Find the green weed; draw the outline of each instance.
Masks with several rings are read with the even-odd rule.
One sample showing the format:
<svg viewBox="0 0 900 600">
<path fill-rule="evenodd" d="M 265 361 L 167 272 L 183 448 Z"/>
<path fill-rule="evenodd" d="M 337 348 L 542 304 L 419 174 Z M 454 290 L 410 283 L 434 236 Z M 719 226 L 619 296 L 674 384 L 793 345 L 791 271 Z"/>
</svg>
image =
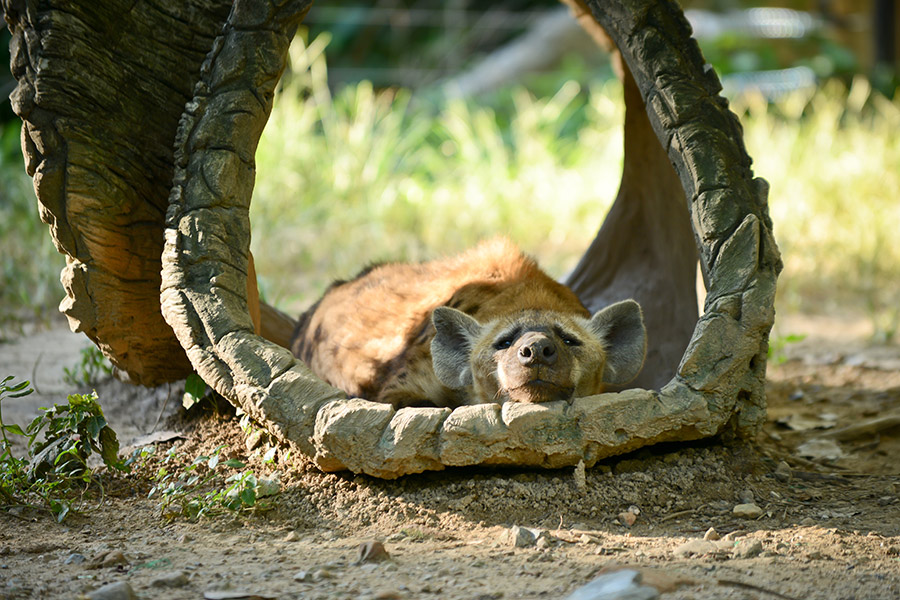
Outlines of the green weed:
<svg viewBox="0 0 900 600">
<path fill-rule="evenodd" d="M 47 228 L 38 217 L 37 203 L 30 179 L 25 171 L 19 144 L 21 123 L 12 122 L 0 125 L 0 341 L 22 331 L 21 324 L 26 321 L 46 322 L 64 294 L 58 276 L 65 262 L 55 248 Z"/>
<path fill-rule="evenodd" d="M 63 367 L 64 374 L 63 379 L 67 384 L 74 386 L 90 386 L 94 385 L 102 379 L 112 375 L 112 365 L 108 360 L 96 346 L 91 345 L 82 349 L 80 353 L 80 362 L 71 368 Z"/>
<path fill-rule="evenodd" d="M 67 403 L 44 409 L 24 430 L 19 424 L 4 424 L 0 410 L 0 495 L 6 507 L 23 506 L 47 510 L 60 522 L 82 501 L 87 490 L 93 485 L 103 489 L 99 476 L 88 464 L 88 458 L 96 452 L 107 467 L 120 471 L 127 471 L 129 466 L 118 458 L 119 445 L 116 434 L 108 425 L 98 402 L 96 393 L 69 395 Z M 10 375 L 0 382 L 0 408 L 4 398 L 18 398 L 34 392 L 27 381 L 15 383 Z M 16 457 L 12 451 L 12 444 L 8 435 L 24 436 L 27 442 L 27 458 Z"/>
<path fill-rule="evenodd" d="M 188 462 L 173 448 L 168 451 L 154 477 L 154 484 L 148 496 L 159 498 L 161 514 L 166 520 L 181 517 L 193 521 L 206 517 L 216 516 L 228 511 L 237 512 L 269 509 L 268 503 L 259 500 L 278 492 L 277 478 L 262 479 L 246 468 L 246 464 L 234 458 L 223 459 L 221 452 L 226 446 L 220 445 L 209 456 L 201 455 Z M 156 450 L 151 447 L 140 450 L 140 455 L 146 459 Z"/>
</svg>

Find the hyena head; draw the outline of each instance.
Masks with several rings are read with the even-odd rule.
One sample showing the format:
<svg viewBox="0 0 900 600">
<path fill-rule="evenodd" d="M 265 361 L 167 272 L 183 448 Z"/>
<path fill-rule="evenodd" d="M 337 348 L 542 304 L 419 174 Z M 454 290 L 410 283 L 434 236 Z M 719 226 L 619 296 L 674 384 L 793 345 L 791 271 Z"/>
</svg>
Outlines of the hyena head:
<svg viewBox="0 0 900 600">
<path fill-rule="evenodd" d="M 437 307 L 431 315 L 436 331 L 431 346 L 434 371 L 442 383 L 451 388 L 472 388 L 472 400 L 478 402 L 545 402 L 602 393 L 604 384 L 624 385 L 636 377 L 643 364 L 646 348 L 646 334 L 641 309 L 634 300 L 626 300 L 604 308 L 589 318 L 548 310 L 527 310 L 499 317 L 483 323 L 460 311 L 447 307 Z"/>
</svg>

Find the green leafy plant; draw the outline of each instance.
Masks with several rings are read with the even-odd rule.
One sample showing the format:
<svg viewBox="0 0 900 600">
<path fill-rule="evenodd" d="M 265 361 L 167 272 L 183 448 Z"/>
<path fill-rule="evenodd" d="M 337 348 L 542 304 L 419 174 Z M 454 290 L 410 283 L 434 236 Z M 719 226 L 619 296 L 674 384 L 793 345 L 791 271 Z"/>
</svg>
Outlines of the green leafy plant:
<svg viewBox="0 0 900 600">
<path fill-rule="evenodd" d="M 207 385 L 199 375 L 195 373 L 191 373 L 186 379 L 184 393 L 182 399 L 182 403 L 185 410 L 189 410 L 193 406 L 200 402 L 204 397 L 209 389 Z"/>
<path fill-rule="evenodd" d="M 259 498 L 277 493 L 277 483 L 259 478 L 238 459 L 223 459 L 222 451 L 226 446 L 220 445 L 209 455 L 201 455 L 186 463 L 173 447 L 167 452 L 154 478 L 155 482 L 148 497 L 159 497 L 161 513 L 167 519 L 181 517 L 194 521 L 205 516 L 212 516 L 228 511 L 237 512 L 269 508 L 267 504 L 259 502 Z M 140 452 L 145 459 L 155 452 L 155 448 L 144 448 Z"/>
<path fill-rule="evenodd" d="M 0 495 L 6 506 L 25 506 L 49 510 L 59 522 L 63 521 L 92 485 L 97 485 L 102 493 L 102 484 L 96 471 L 88 465 L 88 458 L 96 452 L 107 467 L 120 471 L 128 471 L 129 465 L 119 459 L 117 436 L 104 418 L 96 393 L 69 395 L 67 402 L 42 411 L 24 430 L 19 424 L 4 424 L 0 410 L 0 429 L 2 436 L 0 443 Z M 23 397 L 33 392 L 28 381 L 15 383 L 9 375 L 0 384 L 0 407 L 5 398 Z M 8 434 L 22 436 L 26 439 L 27 457 L 20 458 L 14 455 Z"/>
<path fill-rule="evenodd" d="M 807 335 L 793 334 L 789 334 L 784 336 L 776 336 L 770 339 L 767 355 L 769 361 L 773 362 L 780 365 L 787 361 L 787 356 L 785 350 L 788 345 L 798 343 L 805 339 Z"/>
<path fill-rule="evenodd" d="M 93 385 L 101 379 L 112 375 L 112 365 L 108 360 L 96 346 L 90 345 L 81 350 L 81 361 L 70 369 L 64 366 L 64 381 L 69 384 L 75 386 L 89 386 Z"/>
</svg>

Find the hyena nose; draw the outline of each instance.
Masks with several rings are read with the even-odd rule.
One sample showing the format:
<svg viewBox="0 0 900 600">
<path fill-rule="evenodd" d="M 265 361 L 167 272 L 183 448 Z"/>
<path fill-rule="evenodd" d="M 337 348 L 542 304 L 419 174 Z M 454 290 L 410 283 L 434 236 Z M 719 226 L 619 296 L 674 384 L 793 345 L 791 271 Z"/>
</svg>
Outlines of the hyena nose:
<svg viewBox="0 0 900 600">
<path fill-rule="evenodd" d="M 539 333 L 526 334 L 518 350 L 518 358 L 520 363 L 525 366 L 542 365 L 553 365 L 557 359 L 557 350 L 555 345 L 549 337 Z"/>
</svg>

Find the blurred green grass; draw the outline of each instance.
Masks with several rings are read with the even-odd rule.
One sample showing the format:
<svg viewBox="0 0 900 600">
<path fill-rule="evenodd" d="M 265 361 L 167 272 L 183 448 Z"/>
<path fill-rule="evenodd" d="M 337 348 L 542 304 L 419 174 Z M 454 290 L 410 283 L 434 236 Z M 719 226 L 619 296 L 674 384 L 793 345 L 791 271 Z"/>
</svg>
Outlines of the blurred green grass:
<svg viewBox="0 0 900 600">
<path fill-rule="evenodd" d="M 488 236 L 508 235 L 558 277 L 570 269 L 593 238 L 617 190 L 621 170 L 623 105 L 618 81 L 595 82 L 585 87 L 570 80 L 557 85 L 550 95 L 534 95 L 522 86 L 493 102 L 434 101 L 402 91 L 377 91 L 364 81 L 331 97 L 323 53 L 328 39 L 322 35 L 305 48 L 297 42 L 291 51 L 292 69 L 283 82 L 257 154 L 257 181 L 251 210 L 252 244 L 264 298 L 290 313 L 299 314 L 333 279 L 350 277 L 367 263 L 389 260 L 421 260 L 458 251 Z M 900 317 L 900 250 L 895 231 L 900 215 L 900 102 L 875 93 L 861 77 L 849 88 L 833 81 L 812 92 L 798 92 L 772 104 L 750 95 L 731 103 L 744 122 L 746 143 L 757 173 L 771 182 L 770 208 L 785 263 L 777 299 L 779 313 L 834 314 L 869 319 L 874 336 L 887 341 L 895 335 Z M 3 197 L 0 206 L 0 255 L 3 267 L 0 295 L 0 326 L 47 314 L 63 295 L 57 277 L 62 264 L 39 217 L 21 161 L 5 149 L 0 169 Z M 4 144 L 13 135 L 3 131 Z"/>
</svg>

